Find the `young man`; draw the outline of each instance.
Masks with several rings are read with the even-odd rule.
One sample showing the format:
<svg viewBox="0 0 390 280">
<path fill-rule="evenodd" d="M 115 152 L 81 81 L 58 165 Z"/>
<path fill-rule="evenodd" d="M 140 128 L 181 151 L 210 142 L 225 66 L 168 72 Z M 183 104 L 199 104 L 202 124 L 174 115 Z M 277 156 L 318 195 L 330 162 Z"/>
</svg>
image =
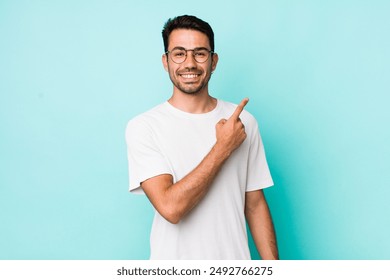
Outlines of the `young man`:
<svg viewBox="0 0 390 280">
<path fill-rule="evenodd" d="M 173 84 L 173 93 L 168 101 L 130 120 L 126 130 L 130 180 L 130 191 L 137 193 L 145 193 L 156 210 L 151 233 L 151 259 L 250 259 L 246 229 L 247 221 L 259 253 L 263 259 L 277 259 L 278 255 L 274 230 L 267 203 L 263 194 L 262 189 L 273 185 L 266 160 L 263 147 L 256 120 L 244 108 L 249 99 L 245 99 L 237 106 L 209 96 L 208 82 L 218 63 L 218 56 L 214 51 L 214 34 L 209 24 L 193 16 L 180 16 L 167 21 L 163 30 L 165 52 L 162 57 L 162 62 Z"/>
</svg>

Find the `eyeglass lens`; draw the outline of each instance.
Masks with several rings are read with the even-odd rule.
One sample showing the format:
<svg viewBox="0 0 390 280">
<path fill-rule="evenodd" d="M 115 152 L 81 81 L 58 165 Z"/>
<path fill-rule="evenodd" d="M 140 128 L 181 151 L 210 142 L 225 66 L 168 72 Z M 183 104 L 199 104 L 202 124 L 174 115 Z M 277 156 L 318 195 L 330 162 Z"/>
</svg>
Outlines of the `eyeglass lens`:
<svg viewBox="0 0 390 280">
<path fill-rule="evenodd" d="M 210 51 L 206 49 L 201 48 L 199 49 L 188 50 L 184 49 L 173 49 L 173 50 L 169 52 L 171 56 L 172 61 L 179 64 L 184 62 L 185 61 L 187 57 L 188 51 L 192 51 L 192 54 L 196 62 L 201 63 L 203 63 L 208 60 L 210 53 Z"/>
</svg>

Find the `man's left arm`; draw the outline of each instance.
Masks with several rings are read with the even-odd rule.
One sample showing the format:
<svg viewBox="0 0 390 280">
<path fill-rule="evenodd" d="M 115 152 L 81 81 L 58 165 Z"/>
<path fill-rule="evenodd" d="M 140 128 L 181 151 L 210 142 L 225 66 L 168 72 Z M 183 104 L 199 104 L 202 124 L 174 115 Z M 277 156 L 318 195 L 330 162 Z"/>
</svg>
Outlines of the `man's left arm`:
<svg viewBox="0 0 390 280">
<path fill-rule="evenodd" d="M 275 260 L 279 258 L 274 227 L 266 199 L 262 190 L 252 191 L 246 192 L 245 201 L 245 215 L 254 241 L 257 249 L 260 255 L 263 260 Z"/>
</svg>

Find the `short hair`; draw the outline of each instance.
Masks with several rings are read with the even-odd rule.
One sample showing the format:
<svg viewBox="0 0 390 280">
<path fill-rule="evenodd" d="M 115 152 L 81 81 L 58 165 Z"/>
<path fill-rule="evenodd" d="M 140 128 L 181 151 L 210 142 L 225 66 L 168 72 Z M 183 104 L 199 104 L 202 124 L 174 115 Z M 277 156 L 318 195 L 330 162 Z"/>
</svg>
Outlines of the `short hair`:
<svg viewBox="0 0 390 280">
<path fill-rule="evenodd" d="M 206 22 L 194 16 L 188 15 L 181 15 L 183 16 L 178 16 L 172 19 L 170 18 L 165 24 L 162 31 L 162 35 L 164 44 L 164 49 L 166 53 L 168 50 L 168 43 L 169 37 L 172 31 L 176 29 L 186 29 L 195 30 L 199 31 L 203 33 L 208 37 L 211 49 L 214 53 L 215 44 L 214 46 L 214 33 L 210 25 Z"/>
</svg>

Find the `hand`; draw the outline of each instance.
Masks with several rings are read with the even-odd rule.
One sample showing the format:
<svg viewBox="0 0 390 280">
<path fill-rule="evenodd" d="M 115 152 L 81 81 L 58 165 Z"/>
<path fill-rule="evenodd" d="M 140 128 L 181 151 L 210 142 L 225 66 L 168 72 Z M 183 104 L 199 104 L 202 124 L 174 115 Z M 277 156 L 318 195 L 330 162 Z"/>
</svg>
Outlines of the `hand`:
<svg viewBox="0 0 390 280">
<path fill-rule="evenodd" d="M 233 113 L 229 119 L 221 119 L 216 125 L 216 135 L 217 141 L 216 145 L 219 145 L 221 149 L 225 151 L 229 154 L 239 147 L 246 138 L 245 128 L 239 117 L 244 108 L 250 99 L 244 98 Z"/>
</svg>

